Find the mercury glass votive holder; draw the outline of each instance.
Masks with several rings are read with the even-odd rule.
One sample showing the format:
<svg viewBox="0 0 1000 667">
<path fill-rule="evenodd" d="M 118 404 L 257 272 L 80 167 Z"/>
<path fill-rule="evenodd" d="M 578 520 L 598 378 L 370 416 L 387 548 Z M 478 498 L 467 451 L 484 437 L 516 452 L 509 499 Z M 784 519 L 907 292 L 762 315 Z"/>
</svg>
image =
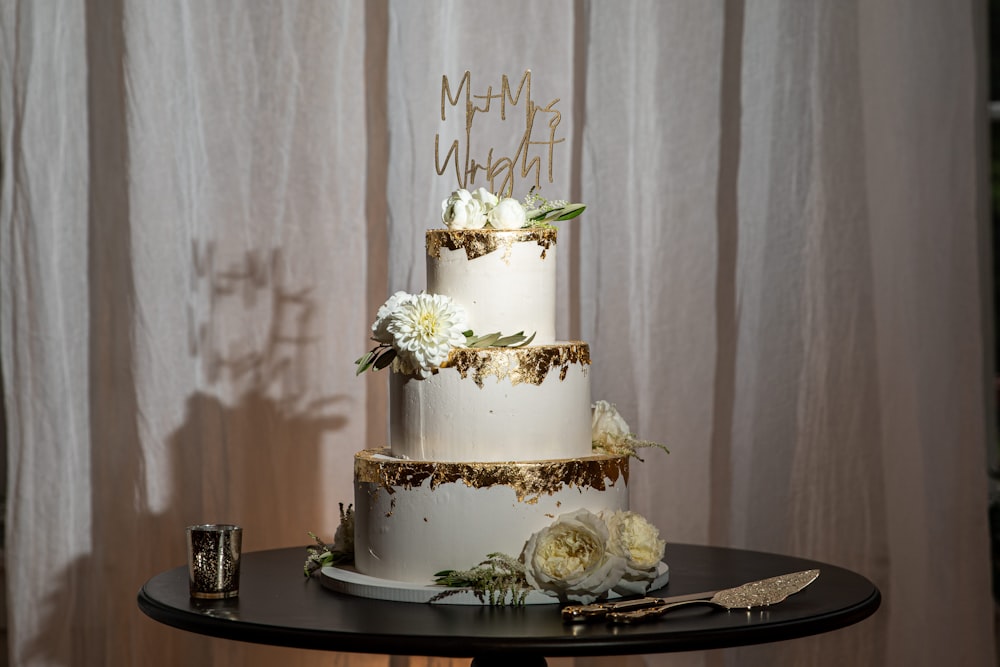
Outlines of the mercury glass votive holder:
<svg viewBox="0 0 1000 667">
<path fill-rule="evenodd" d="M 203 524 L 186 527 L 190 596 L 195 598 L 218 599 L 237 597 L 239 590 L 239 584 L 242 532 L 242 527 L 230 524 Z"/>
</svg>

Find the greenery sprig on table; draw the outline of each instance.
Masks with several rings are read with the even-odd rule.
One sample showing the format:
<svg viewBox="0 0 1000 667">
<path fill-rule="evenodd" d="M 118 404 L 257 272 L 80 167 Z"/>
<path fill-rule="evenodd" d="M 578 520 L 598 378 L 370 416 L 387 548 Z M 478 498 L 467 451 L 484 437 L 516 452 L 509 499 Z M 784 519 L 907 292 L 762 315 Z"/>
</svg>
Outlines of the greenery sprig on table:
<svg viewBox="0 0 1000 667">
<path fill-rule="evenodd" d="M 523 606 L 528 593 L 532 590 L 526 581 L 524 564 L 517 559 L 503 553 L 489 553 L 486 560 L 469 570 L 446 570 L 435 574 L 434 584 L 450 587 L 433 597 L 429 602 L 435 602 L 460 593 L 471 592 L 482 602 L 494 606 L 510 605 Z"/>
<path fill-rule="evenodd" d="M 324 567 L 339 565 L 350 564 L 354 562 L 354 512 L 352 504 L 345 509 L 344 503 L 340 503 L 340 523 L 334 538 L 334 544 L 328 544 L 312 532 L 307 532 L 316 543 L 307 547 L 307 557 L 304 567 L 304 574 L 307 578 Z"/>
</svg>

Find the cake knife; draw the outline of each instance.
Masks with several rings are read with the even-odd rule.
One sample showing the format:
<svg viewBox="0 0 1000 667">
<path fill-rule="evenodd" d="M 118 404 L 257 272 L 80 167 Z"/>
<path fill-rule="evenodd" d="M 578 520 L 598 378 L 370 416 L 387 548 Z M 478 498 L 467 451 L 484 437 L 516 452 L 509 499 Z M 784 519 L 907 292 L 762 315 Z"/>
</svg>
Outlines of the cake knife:
<svg viewBox="0 0 1000 667">
<path fill-rule="evenodd" d="M 596 620 L 606 620 L 617 623 L 634 623 L 658 617 L 675 607 L 693 604 L 706 604 L 725 609 L 750 609 L 779 603 L 791 595 L 801 591 L 819 576 L 820 570 L 814 569 L 780 575 L 757 581 L 749 582 L 733 588 L 660 598 L 648 597 L 633 600 L 602 602 L 584 605 L 569 605 L 562 609 L 562 620 L 569 622 L 586 622 Z"/>
</svg>

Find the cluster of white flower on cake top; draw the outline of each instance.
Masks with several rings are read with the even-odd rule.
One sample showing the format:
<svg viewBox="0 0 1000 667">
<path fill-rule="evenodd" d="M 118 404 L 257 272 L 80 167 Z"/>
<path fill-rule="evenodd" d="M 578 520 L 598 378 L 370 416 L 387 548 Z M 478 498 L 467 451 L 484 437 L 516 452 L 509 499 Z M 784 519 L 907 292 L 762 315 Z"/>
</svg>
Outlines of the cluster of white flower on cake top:
<svg viewBox="0 0 1000 667">
<path fill-rule="evenodd" d="M 495 229 L 511 230 L 523 228 L 528 223 L 524 206 L 518 200 L 511 198 L 501 198 L 481 187 L 471 193 L 464 189 L 457 190 L 447 199 L 442 202 L 442 222 L 450 229 L 480 229 L 488 225 Z"/>
<path fill-rule="evenodd" d="M 442 202 L 442 223 L 451 230 L 471 230 L 489 228 L 500 230 L 513 230 L 536 226 L 547 226 L 551 222 L 570 220 L 580 215 L 586 207 L 582 204 L 558 200 L 549 201 L 532 190 L 523 201 L 508 197 L 501 197 L 481 187 L 471 192 L 465 189 L 456 190 Z"/>
</svg>

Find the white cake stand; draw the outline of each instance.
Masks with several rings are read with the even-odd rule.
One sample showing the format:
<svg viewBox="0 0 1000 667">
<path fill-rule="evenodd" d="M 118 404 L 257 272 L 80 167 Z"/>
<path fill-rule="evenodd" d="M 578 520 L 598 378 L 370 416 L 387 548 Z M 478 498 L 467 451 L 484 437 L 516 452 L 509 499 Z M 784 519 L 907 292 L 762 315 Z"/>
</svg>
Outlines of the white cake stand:
<svg viewBox="0 0 1000 667">
<path fill-rule="evenodd" d="M 329 566 L 321 569 L 321 581 L 324 587 L 337 592 L 365 598 L 398 602 L 427 603 L 434 597 L 449 589 L 432 583 L 422 584 L 381 579 L 361 574 L 349 566 Z M 462 591 L 437 601 L 433 604 L 470 605 L 479 605 L 486 604 L 469 591 Z M 543 604 L 557 604 L 560 600 L 537 590 L 531 590 L 524 601 L 528 605 Z M 669 580 L 669 568 L 666 563 L 660 562 L 658 569 L 658 574 L 648 590 L 655 590 L 665 587 Z M 618 594 L 611 592 L 609 599 L 619 598 Z"/>
</svg>

